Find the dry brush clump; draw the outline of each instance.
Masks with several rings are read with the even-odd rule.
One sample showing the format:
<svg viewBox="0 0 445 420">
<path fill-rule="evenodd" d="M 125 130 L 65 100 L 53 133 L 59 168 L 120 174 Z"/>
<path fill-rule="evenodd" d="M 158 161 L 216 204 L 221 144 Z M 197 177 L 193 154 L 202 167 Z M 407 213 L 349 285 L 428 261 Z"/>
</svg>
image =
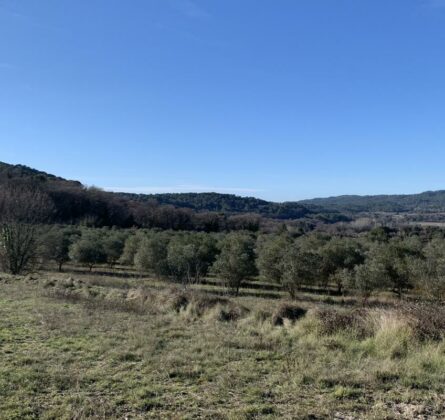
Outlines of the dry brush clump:
<svg viewBox="0 0 445 420">
<path fill-rule="evenodd" d="M 278 308 L 272 316 L 272 325 L 277 326 L 284 325 L 285 318 L 290 321 L 293 322 L 305 316 L 307 312 L 307 309 L 301 307 L 293 304 L 284 303 L 278 307 Z"/>
<path fill-rule="evenodd" d="M 147 293 L 141 291 L 131 290 L 127 292 L 116 289 L 95 287 L 81 280 L 70 277 L 66 279 L 50 279 L 45 281 L 44 286 L 44 295 L 51 298 L 67 300 L 67 301 L 81 303 L 92 309 L 100 309 L 139 313 L 141 314 L 151 312 L 151 307 L 146 303 L 149 299 Z"/>
<path fill-rule="evenodd" d="M 249 310 L 245 307 L 227 298 L 209 295 L 204 293 L 194 292 L 189 295 L 189 303 L 183 312 L 189 318 L 194 319 L 204 317 L 223 322 L 236 321 L 244 317 L 248 314 Z"/>
<path fill-rule="evenodd" d="M 424 341 L 430 340 L 435 341 L 439 341 L 445 338 L 445 307 L 441 305 L 429 303 L 418 303 L 405 304 L 401 307 L 400 311 L 408 321 L 409 325 L 413 330 L 414 334 L 419 340 Z"/>
<path fill-rule="evenodd" d="M 51 279 L 44 282 L 44 295 L 54 298 L 83 303 L 91 307 L 114 310 L 129 311 L 144 314 L 167 313 L 171 312 L 182 315 L 190 319 L 208 317 L 223 322 L 236 321 L 242 318 L 249 312 L 247 308 L 226 298 L 215 296 L 200 292 L 175 287 L 159 290 L 140 287 L 136 289 L 122 289 L 110 287 L 93 286 L 83 281 L 71 277 L 64 279 Z"/>
<path fill-rule="evenodd" d="M 315 317 L 319 320 L 320 328 L 320 332 L 327 335 L 332 335 L 344 331 L 348 331 L 352 332 L 361 338 L 369 337 L 373 332 L 370 326 L 367 318 L 368 310 L 364 309 L 358 309 L 340 310 L 329 308 L 322 308 L 315 311 Z"/>
<path fill-rule="evenodd" d="M 420 342 L 442 341 L 445 337 L 445 307 L 439 305 L 423 303 L 406 303 L 395 308 L 364 308 L 344 310 L 340 310 L 329 308 L 317 309 L 314 313 L 318 323 L 319 333 L 326 335 L 333 335 L 344 332 L 351 333 L 360 340 L 371 339 L 375 349 L 384 353 L 388 353 L 393 359 L 406 356 L 409 348 Z"/>
</svg>

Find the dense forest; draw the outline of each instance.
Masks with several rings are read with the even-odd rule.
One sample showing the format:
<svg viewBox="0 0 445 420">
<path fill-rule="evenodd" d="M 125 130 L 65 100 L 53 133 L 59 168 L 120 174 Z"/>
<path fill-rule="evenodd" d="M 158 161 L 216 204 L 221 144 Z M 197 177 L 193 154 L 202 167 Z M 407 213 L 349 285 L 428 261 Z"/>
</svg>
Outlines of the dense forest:
<svg viewBox="0 0 445 420">
<path fill-rule="evenodd" d="M 254 198 L 225 194 L 208 193 L 198 194 L 165 194 L 149 195 L 106 192 L 94 187 L 87 188 L 77 181 L 71 181 L 21 165 L 11 165 L 0 162 L 0 185 L 2 189 L 20 186 L 39 190 L 48 197 L 52 204 L 52 209 L 47 222 L 69 224 L 81 224 L 94 227 L 115 226 L 123 228 L 132 227 L 206 231 L 211 232 L 246 229 L 251 230 L 258 230 L 261 225 L 279 224 L 279 220 L 306 220 L 313 224 L 320 223 L 331 223 L 350 220 L 336 210 L 326 212 L 314 207 L 310 210 L 299 203 L 274 203 Z"/>
<path fill-rule="evenodd" d="M 310 207 L 317 206 L 327 211 L 336 211 L 349 213 L 366 212 L 441 212 L 445 211 L 445 190 L 440 191 L 429 191 L 418 194 L 404 195 L 381 195 L 369 196 L 347 195 L 334 197 L 313 199 L 300 201 L 301 204 Z"/>
<path fill-rule="evenodd" d="M 53 223 L 76 224 L 98 227 L 104 226 L 158 228 L 165 229 L 206 231 L 211 232 L 246 229 L 257 230 L 263 227 L 279 226 L 280 222 L 299 221 L 311 229 L 317 225 L 351 221 L 363 215 L 375 215 L 382 213 L 406 215 L 406 220 L 416 222 L 427 221 L 442 222 L 445 209 L 445 191 L 427 192 L 409 195 L 344 196 L 280 203 L 271 202 L 251 197 L 242 197 L 230 194 L 206 193 L 137 194 L 106 192 L 96 187 L 86 187 L 79 182 L 65 179 L 21 165 L 12 165 L 0 162 L 0 187 L 4 188 L 12 183 L 31 186 L 39 189 L 48 195 L 54 207 L 49 221 Z"/>
</svg>

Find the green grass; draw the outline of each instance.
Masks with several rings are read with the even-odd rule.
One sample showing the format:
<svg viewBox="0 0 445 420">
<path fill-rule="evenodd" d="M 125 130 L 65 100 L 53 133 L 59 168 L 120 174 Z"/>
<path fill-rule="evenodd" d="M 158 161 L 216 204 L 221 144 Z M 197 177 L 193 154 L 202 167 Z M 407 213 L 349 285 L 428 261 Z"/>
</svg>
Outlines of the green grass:
<svg viewBox="0 0 445 420">
<path fill-rule="evenodd" d="M 236 322 L 222 322 L 217 320 L 215 307 L 198 316 L 188 309 L 178 313 L 167 306 L 147 301 L 148 311 L 135 311 L 125 305 L 95 304 L 107 296 L 132 287 L 144 285 L 155 293 L 169 293 L 165 283 L 144 278 L 127 279 L 93 275 L 72 274 L 90 284 L 94 296 L 77 301 L 50 297 L 42 279 L 35 280 L 14 278 L 0 282 L 0 419 L 157 418 L 219 418 L 223 419 L 280 418 L 412 418 L 417 415 L 442 417 L 445 400 L 445 342 L 418 342 L 404 324 L 388 319 L 370 336 L 358 339 L 351 330 L 322 335 L 314 310 L 319 304 L 315 296 L 304 303 L 309 312 L 304 318 L 294 323 L 286 322 L 283 327 L 273 327 L 269 317 L 283 301 L 255 296 L 256 290 L 245 290 L 246 296 L 231 299 L 232 303 L 249 309 L 248 313 Z M 58 276 L 46 273 L 43 277 Z"/>
</svg>

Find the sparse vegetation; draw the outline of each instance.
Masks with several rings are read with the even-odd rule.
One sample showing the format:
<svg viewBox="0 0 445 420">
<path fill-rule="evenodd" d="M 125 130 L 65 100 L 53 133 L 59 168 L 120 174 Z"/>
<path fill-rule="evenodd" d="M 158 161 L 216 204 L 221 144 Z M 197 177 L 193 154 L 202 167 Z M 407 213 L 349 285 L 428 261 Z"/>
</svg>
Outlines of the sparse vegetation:
<svg viewBox="0 0 445 420">
<path fill-rule="evenodd" d="M 258 297 L 219 297 L 215 286 L 204 290 L 195 285 L 185 292 L 147 278 L 124 280 L 126 287 L 98 285 L 102 276 L 82 271 L 72 276 L 43 273 L 35 278 L 4 276 L 1 281 L 0 313 L 2 317 L 1 347 L 0 418 L 167 418 L 177 416 L 215 418 L 330 418 L 334 415 L 345 418 L 412 418 L 414 412 L 425 418 L 440 417 L 443 412 L 443 377 L 445 373 L 444 324 L 436 324 L 433 332 L 423 330 L 431 318 L 419 307 L 398 308 L 342 309 L 341 297 L 327 307 L 321 302 L 307 300 L 303 307 Z M 256 294 L 247 285 L 242 291 Z M 113 274 L 110 270 L 109 283 L 114 285 Z"/>
<path fill-rule="evenodd" d="M 31 190 L 26 182 L 0 194 L 1 228 L 0 320 L 0 349 L 3 355 L 0 370 L 0 418 L 175 418 L 372 418 L 438 418 L 443 417 L 445 361 L 444 285 L 445 231 L 440 227 L 376 226 L 365 224 L 313 224 L 309 221 L 270 223 L 248 212 L 213 216 L 144 201 L 127 213 L 129 203 L 110 202 L 107 194 L 94 189 L 83 192 L 95 210 L 81 220 L 73 216 L 74 225 L 43 224 L 55 221 L 51 211 L 60 212 L 60 199 L 53 208 L 54 185 L 65 188 L 67 181 L 57 179 Z M 112 226 L 115 217 L 126 222 Z"/>
</svg>

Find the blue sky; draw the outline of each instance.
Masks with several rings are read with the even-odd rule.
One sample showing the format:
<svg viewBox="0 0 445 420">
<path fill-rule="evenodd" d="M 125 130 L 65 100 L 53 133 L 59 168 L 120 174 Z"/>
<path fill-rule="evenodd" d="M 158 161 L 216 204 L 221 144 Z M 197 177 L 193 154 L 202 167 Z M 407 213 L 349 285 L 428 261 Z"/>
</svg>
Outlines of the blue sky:
<svg viewBox="0 0 445 420">
<path fill-rule="evenodd" d="M 139 192 L 202 191 L 231 192 L 279 201 L 343 194 L 409 193 L 445 188 L 445 0 L 65 0 L 0 0 L 0 161 L 23 164 L 100 187 Z"/>
</svg>

